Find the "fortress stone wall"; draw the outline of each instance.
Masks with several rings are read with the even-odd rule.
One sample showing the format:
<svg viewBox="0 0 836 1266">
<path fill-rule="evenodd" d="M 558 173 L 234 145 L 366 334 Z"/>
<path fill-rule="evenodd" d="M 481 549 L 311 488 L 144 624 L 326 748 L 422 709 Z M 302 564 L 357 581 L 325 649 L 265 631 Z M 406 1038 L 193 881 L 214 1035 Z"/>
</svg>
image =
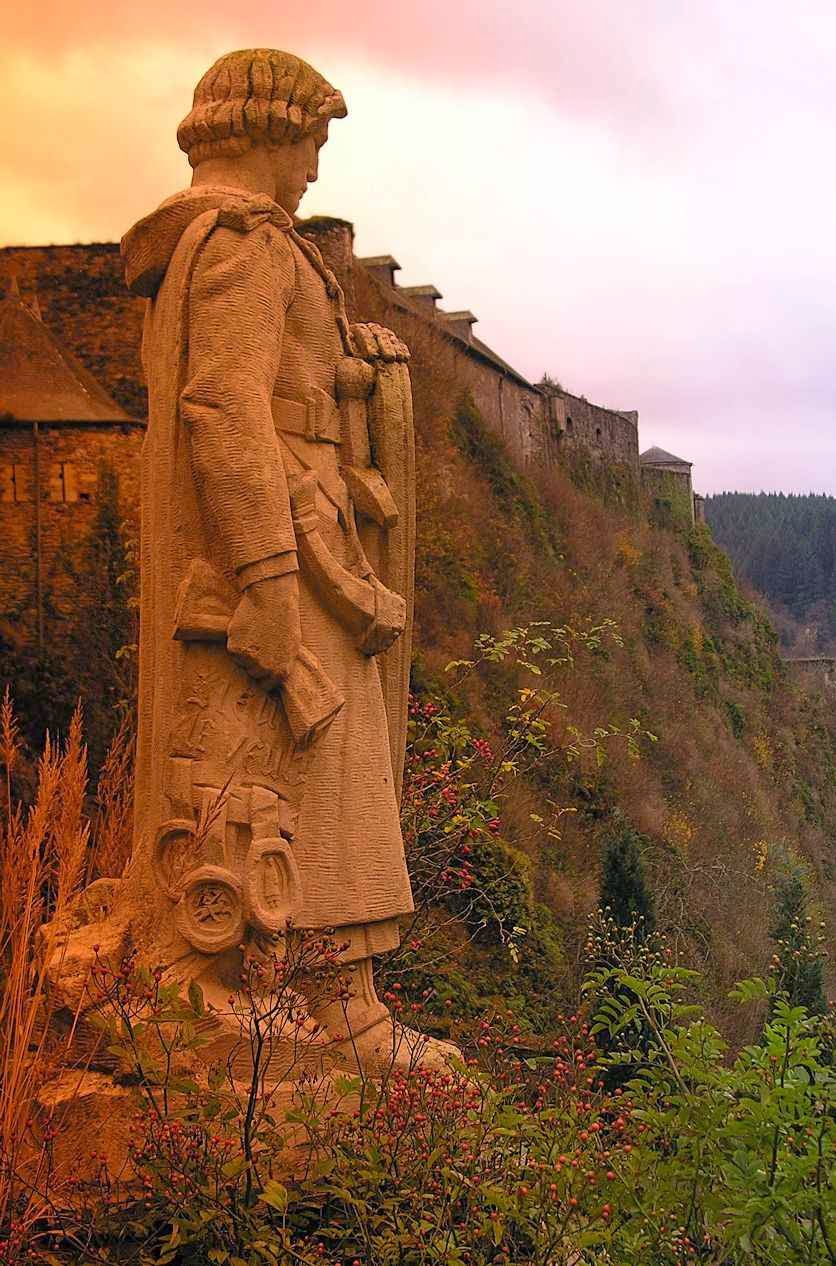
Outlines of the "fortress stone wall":
<svg viewBox="0 0 836 1266">
<path fill-rule="evenodd" d="M 638 414 L 607 409 L 567 392 L 555 384 L 533 384 L 478 338 L 473 328 L 479 319 L 470 311 L 448 312 L 438 304 L 443 295 L 433 284 L 403 287 L 396 285 L 397 261 L 389 255 L 356 260 L 355 279 L 359 269 L 363 279 L 352 287 L 362 316 L 374 311 L 374 318 L 396 330 L 415 349 L 415 324 L 418 319 L 443 335 L 454 350 L 457 380 L 468 387 L 484 420 L 507 444 L 522 467 L 547 465 L 560 460 L 561 449 L 582 448 L 600 460 L 628 465 L 638 477 Z"/>
<path fill-rule="evenodd" d="M 146 419 L 146 396 L 140 360 L 140 349 L 145 303 L 128 292 L 123 280 L 118 243 L 95 244 L 4 248 L 0 252 L 0 290 L 6 277 L 15 275 L 25 301 L 36 300 L 45 324 L 132 417 Z"/>
<path fill-rule="evenodd" d="M 637 470 L 638 458 L 638 411 L 616 411 L 592 404 L 585 397 L 573 395 L 558 386 L 545 391 L 550 411 L 552 428 L 559 440 L 559 447 L 571 449 L 581 449 L 602 460 L 620 462 Z"/>
<path fill-rule="evenodd" d="M 364 319 L 374 320 L 395 330 L 410 346 L 414 360 L 425 367 L 431 365 L 436 376 L 454 381 L 460 389 L 469 391 L 486 424 L 505 441 L 519 464 L 523 466 L 557 460 L 557 438 L 551 430 L 546 402 L 542 393 L 475 336 L 472 331 L 473 318 L 450 321 L 434 300 L 414 293 L 415 289 L 434 291 L 434 286 L 402 289 L 380 279 L 361 259 L 355 266 L 354 290 L 357 297 L 357 313 Z"/>
<path fill-rule="evenodd" d="M 140 457 L 144 426 L 138 422 L 113 425 L 44 425 L 4 424 L 0 418 L 0 620 L 13 624 L 16 634 L 35 643 L 40 626 L 53 644 L 74 615 L 74 564 L 78 562 L 79 547 L 89 538 L 97 511 L 96 488 L 103 465 L 116 472 L 119 480 L 118 513 L 130 524 L 135 523 L 139 501 Z"/>
<path fill-rule="evenodd" d="M 345 290 L 348 307 L 354 319 L 380 319 L 402 333 L 409 327 L 415 344 L 415 325 L 430 325 L 447 337 L 459 380 L 468 386 L 488 425 L 504 439 L 522 466 L 559 461 L 561 449 L 582 448 L 601 460 L 626 463 L 638 474 L 638 414 L 607 409 L 557 388 L 545 389 L 529 381 L 474 335 L 472 313 L 446 313 L 438 304 L 439 293 L 432 285 L 401 288 L 395 282 L 396 261 L 387 257 L 364 261 L 354 257 L 352 225 L 342 219 L 319 217 L 302 223 L 301 231 L 317 244 Z M 117 243 L 98 243 L 72 246 L 8 247 L 0 251 L 0 276 L 16 274 L 23 295 L 36 296 L 45 322 L 130 415 L 144 419 L 146 406 L 139 354 L 144 304 L 124 287 Z"/>
<path fill-rule="evenodd" d="M 37 310 L 45 326 L 129 416 L 125 422 L 96 425 L 65 423 L 36 427 L 0 417 L 0 617 L 28 623 L 50 602 L 66 605 L 71 598 L 58 580 L 67 543 L 84 536 L 93 520 L 97 473 L 105 462 L 117 475 L 121 509 L 128 520 L 138 507 L 139 458 L 147 401 L 139 358 L 145 302 L 127 292 L 117 243 L 94 244 L 4 248 L 0 253 L 0 292 L 6 278 L 16 277 L 24 302 Z M 604 408 L 551 383 L 533 384 L 475 335 L 476 316 L 468 311 L 449 312 L 440 307 L 441 293 L 433 284 L 400 287 L 395 280 L 399 265 L 391 255 L 360 259 L 355 256 L 352 224 L 331 216 L 303 221 L 299 230 L 317 245 L 342 284 L 352 320 L 376 320 L 396 330 L 410 344 L 415 362 L 470 392 L 487 425 L 505 441 L 521 468 L 547 467 L 580 450 L 593 460 L 623 466 L 637 479 L 648 475 L 639 459 L 638 413 Z M 36 464 L 40 498 L 34 491 Z"/>
</svg>

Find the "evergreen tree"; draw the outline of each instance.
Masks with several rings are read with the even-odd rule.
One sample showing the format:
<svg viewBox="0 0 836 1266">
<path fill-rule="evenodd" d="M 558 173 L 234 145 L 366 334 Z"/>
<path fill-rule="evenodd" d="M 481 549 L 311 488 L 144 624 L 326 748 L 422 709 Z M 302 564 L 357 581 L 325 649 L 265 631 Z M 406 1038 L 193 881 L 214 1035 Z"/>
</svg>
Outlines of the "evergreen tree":
<svg viewBox="0 0 836 1266">
<path fill-rule="evenodd" d="M 729 554 L 739 575 L 773 604 L 776 615 L 789 616 L 795 627 L 785 631 L 785 641 L 790 646 L 800 627 L 812 629 L 814 654 L 836 654 L 836 498 L 827 495 L 770 493 L 750 494 L 726 492 L 706 498 L 706 518 L 716 540 Z"/>
<path fill-rule="evenodd" d="M 595 966 L 607 966 L 614 954 L 616 961 L 624 955 L 628 961 L 636 954 L 642 958 L 654 952 L 655 910 L 652 895 L 645 881 L 641 852 L 644 838 L 619 816 L 614 831 L 604 842 L 599 902 L 602 954 Z M 625 1032 L 613 1037 L 603 1030 L 597 1034 L 596 1041 L 600 1049 L 610 1056 L 633 1049 L 646 1050 L 652 1036 L 643 1021 L 637 1018 Z M 636 1070 L 630 1062 L 610 1067 L 603 1078 L 607 1089 L 613 1090 L 630 1080 Z M 624 985 L 611 984 L 607 992 L 631 1006 L 636 1000 L 632 991 Z"/>
<path fill-rule="evenodd" d="M 625 822 L 605 841 L 599 902 L 602 911 L 607 911 L 621 928 L 637 924 L 637 932 L 646 937 L 655 930 L 655 909 L 652 895 L 646 884 L 641 856 L 642 837 Z"/>
<path fill-rule="evenodd" d="M 794 873 L 779 884 L 776 894 L 776 918 L 771 934 L 777 948 L 774 959 L 781 987 L 787 994 L 790 1004 L 804 1006 L 809 1014 L 822 1015 L 828 1010 L 823 987 L 823 957 L 820 937 L 813 932 L 805 887 L 799 874 Z"/>
<path fill-rule="evenodd" d="M 76 610 L 68 642 L 65 673 L 74 682 L 85 711 L 85 729 L 92 767 L 97 770 L 125 711 L 132 710 L 135 702 L 137 617 L 133 595 L 136 584 L 135 568 L 120 512 L 118 478 L 112 468 L 104 463 L 99 469 L 94 520 L 78 557 L 70 566 L 76 585 Z"/>
</svg>

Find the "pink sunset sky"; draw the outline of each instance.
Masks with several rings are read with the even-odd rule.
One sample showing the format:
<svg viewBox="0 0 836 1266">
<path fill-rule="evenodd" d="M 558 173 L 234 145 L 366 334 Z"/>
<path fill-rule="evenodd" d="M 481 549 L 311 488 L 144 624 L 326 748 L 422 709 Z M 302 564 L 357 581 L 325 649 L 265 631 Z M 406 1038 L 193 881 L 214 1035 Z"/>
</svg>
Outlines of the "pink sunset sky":
<svg viewBox="0 0 836 1266">
<path fill-rule="evenodd" d="M 447 309 L 469 307 L 481 318 L 477 333 L 532 380 L 548 372 L 570 390 L 616 408 L 639 409 L 642 448 L 657 444 L 693 461 L 697 489 L 836 491 L 836 363 L 832 352 L 836 303 L 836 3 L 832 0 L 417 0 L 310 0 L 297 4 L 267 0 L 164 0 L 46 3 L 7 5 L 0 61 L 0 244 L 110 240 L 188 180 L 189 168 L 174 139 L 198 76 L 230 48 L 263 45 L 289 48 L 311 61 L 344 91 L 350 118 L 333 126 L 317 184 L 300 210 L 352 219 L 359 254 L 391 253 L 402 263 L 401 284 L 436 283 Z"/>
</svg>

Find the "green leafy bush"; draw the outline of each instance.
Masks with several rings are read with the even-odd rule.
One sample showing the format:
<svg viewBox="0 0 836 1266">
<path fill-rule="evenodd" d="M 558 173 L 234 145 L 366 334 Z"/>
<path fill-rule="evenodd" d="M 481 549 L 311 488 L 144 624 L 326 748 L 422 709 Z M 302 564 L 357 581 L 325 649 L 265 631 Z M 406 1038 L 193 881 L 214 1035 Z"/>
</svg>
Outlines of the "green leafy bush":
<svg viewBox="0 0 836 1266">
<path fill-rule="evenodd" d="M 199 1047 L 207 1008 L 196 986 L 184 998 L 162 969 L 143 972 L 131 960 L 99 971 L 101 1021 L 111 1053 L 135 1087 L 137 1110 L 131 1186 L 103 1168 L 96 1183 L 76 1182 L 73 1207 L 37 1227 L 5 1260 L 102 1266 L 111 1263 L 241 1266 L 343 1266 L 548 1266 L 571 1259 L 579 1266 L 679 1266 L 690 1261 L 726 1266 L 793 1266 L 832 1263 L 836 1216 L 834 1179 L 836 1075 L 824 1056 L 828 1028 L 759 979 L 743 982 L 733 993 L 738 1004 L 770 1009 L 762 1039 L 730 1058 L 722 1036 L 687 999 L 701 986 L 698 975 L 674 966 L 667 951 L 635 945 L 588 973 L 584 987 L 588 1009 L 554 1017 L 556 1037 L 532 1048 L 509 1011 L 486 1016 L 468 1035 L 469 1056 L 443 1070 L 411 1066 L 374 1081 L 343 1077 L 328 1083 L 328 1100 L 316 1078 L 302 1079 L 289 1109 L 266 1077 L 261 1053 L 299 1026 L 293 1002 L 298 974 L 319 970 L 323 988 L 339 988 L 339 969 L 326 939 L 289 940 L 281 955 L 247 959 L 238 1000 L 230 1002 L 253 1073 L 241 1083 L 239 1057 L 184 1076 L 183 1066 Z M 594 1037 L 628 1033 L 637 1023 L 648 1037 L 638 1048 L 601 1057 Z M 610 1092 L 605 1075 L 614 1063 L 630 1064 L 630 1081 Z M 415 1015 L 416 1006 L 394 998 L 395 1011 Z"/>
<path fill-rule="evenodd" d="M 612 1056 L 614 1062 L 630 1063 L 631 1079 L 625 1089 L 642 1142 L 619 1167 L 622 1261 L 675 1262 L 690 1260 L 775 1266 L 833 1262 L 836 1209 L 833 1162 L 836 1155 L 836 1126 L 832 1111 L 836 1095 L 836 1077 L 826 1055 L 826 1026 L 758 978 L 741 983 L 732 993 L 739 1004 L 764 1006 L 772 1012 L 760 1043 L 746 1046 L 732 1061 L 720 1032 L 704 1020 L 699 1007 L 682 1001 L 699 985 L 699 975 L 654 959 L 642 973 L 612 965 L 593 972 L 584 985 L 589 996 L 600 1001 L 592 1030 L 615 1036 L 638 1021 L 648 1038 L 641 1046 Z"/>
<path fill-rule="evenodd" d="M 779 883 L 776 896 L 776 916 L 771 935 L 777 946 L 773 964 L 781 986 L 791 1004 L 804 1006 L 810 1014 L 823 1015 L 827 1009 L 823 985 L 824 968 L 823 935 L 808 907 L 808 898 L 802 878 L 797 872 L 793 872 Z"/>
</svg>

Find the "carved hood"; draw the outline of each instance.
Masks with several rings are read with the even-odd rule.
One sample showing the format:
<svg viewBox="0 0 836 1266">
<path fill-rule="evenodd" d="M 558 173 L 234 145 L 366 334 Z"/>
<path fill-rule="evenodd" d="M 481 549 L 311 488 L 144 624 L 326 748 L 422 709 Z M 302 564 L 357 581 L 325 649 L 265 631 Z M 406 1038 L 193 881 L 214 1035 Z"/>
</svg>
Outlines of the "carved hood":
<svg viewBox="0 0 836 1266">
<path fill-rule="evenodd" d="M 267 195 L 246 195 L 239 189 L 222 186 L 201 186 L 181 191 L 163 203 L 153 212 L 136 223 L 122 238 L 121 248 L 126 284 L 134 293 L 145 298 L 153 298 L 162 282 L 171 259 L 183 234 L 194 220 L 205 212 L 233 203 L 240 208 L 241 217 L 270 218 L 289 230 L 293 220 Z"/>
</svg>

